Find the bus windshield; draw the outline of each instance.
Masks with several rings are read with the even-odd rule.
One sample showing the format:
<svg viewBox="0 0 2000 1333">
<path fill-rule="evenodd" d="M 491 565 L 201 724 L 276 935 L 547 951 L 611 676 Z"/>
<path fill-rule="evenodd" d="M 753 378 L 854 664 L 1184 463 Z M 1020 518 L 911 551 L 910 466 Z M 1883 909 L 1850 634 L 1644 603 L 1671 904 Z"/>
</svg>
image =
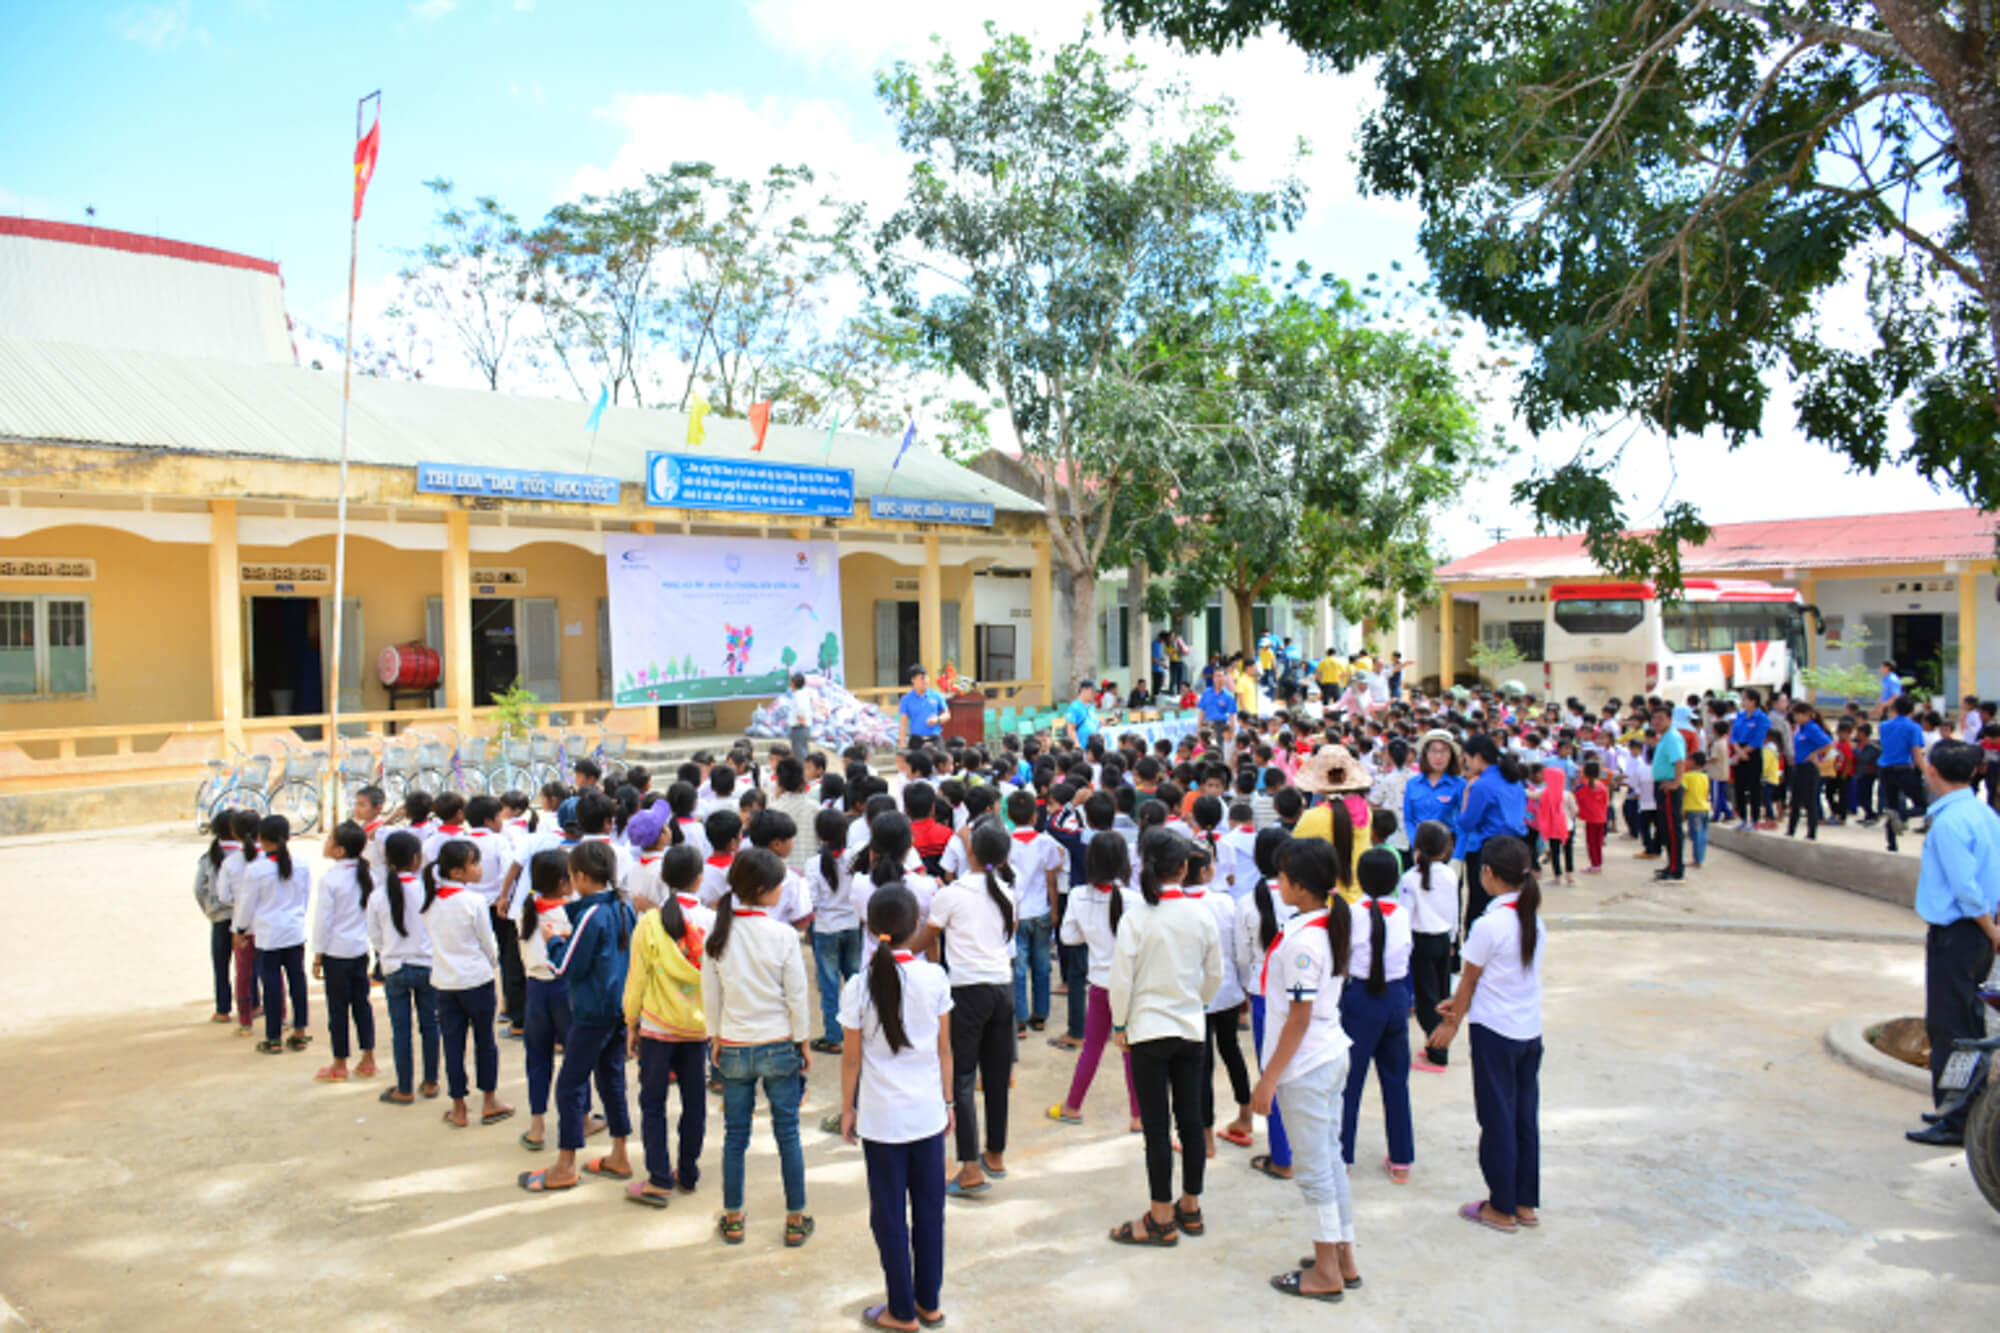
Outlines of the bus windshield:
<svg viewBox="0 0 2000 1333">
<path fill-rule="evenodd" d="M 1554 623 L 1566 633 L 1596 635 L 1625 633 L 1638 627 L 1644 619 L 1644 603 L 1638 598 L 1562 599 L 1551 604 Z"/>
<path fill-rule="evenodd" d="M 1662 607 L 1661 619 L 1664 642 L 1669 653 L 1682 654 L 1731 652 L 1740 641 L 1790 641 L 1801 637 L 1802 616 L 1798 605 L 1766 601 L 1762 603 L 1689 603 Z"/>
</svg>

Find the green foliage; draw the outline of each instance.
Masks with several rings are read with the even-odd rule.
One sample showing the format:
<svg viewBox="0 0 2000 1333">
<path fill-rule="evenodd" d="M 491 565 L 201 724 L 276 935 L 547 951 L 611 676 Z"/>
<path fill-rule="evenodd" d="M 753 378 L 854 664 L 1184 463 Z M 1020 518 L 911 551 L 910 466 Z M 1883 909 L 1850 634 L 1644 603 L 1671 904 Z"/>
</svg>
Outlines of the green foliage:
<svg viewBox="0 0 2000 1333">
<path fill-rule="evenodd" d="M 2000 115 L 1984 10 L 1961 3 L 1919 5 L 1910 0 L 1669 0 L 1613 0 L 1589 5 L 1462 0 L 1106 0 L 1110 22 L 1203 50 L 1238 45 L 1272 25 L 1331 72 L 1372 71 L 1383 96 L 1360 132 L 1360 182 L 1371 192 L 1418 199 L 1425 215 L 1419 239 L 1442 298 L 1455 309 L 1534 348 L 1515 404 L 1532 430 L 1627 416 L 1670 437 L 1716 431 L 1736 447 L 1756 440 L 1784 371 L 1794 380 L 1797 428 L 1863 473 L 1904 465 L 1984 509 L 2000 507 L 2000 330 Z M 1582 530 L 1607 574 L 1677 582 L 1676 543 L 1706 534 L 1692 506 L 1674 504 L 1655 534 L 1628 536 L 1622 502 L 1602 476 L 1613 455 L 1592 448 L 1516 489 L 1543 528 Z M 1842 284 L 1866 276 L 1867 328 L 1826 316 L 1827 301 Z M 1899 411 L 1910 426 L 1905 444 L 1891 426 Z"/>
<path fill-rule="evenodd" d="M 495 740 L 524 740 L 533 732 L 533 711 L 540 701 L 537 695 L 523 685 L 517 679 L 505 690 L 490 696 L 495 709 L 492 718 Z"/>
<path fill-rule="evenodd" d="M 1874 699 L 1879 686 L 1879 672 L 1863 663 L 1871 636 L 1865 625 L 1857 625 L 1846 632 L 1845 646 L 1856 660 L 1852 665 L 1826 665 L 1801 668 L 1798 674 L 1802 686 L 1814 697 L 1864 700 Z"/>
<path fill-rule="evenodd" d="M 1468 663 L 1482 676 L 1491 678 L 1520 665 L 1525 660 L 1520 647 L 1510 637 L 1491 642 L 1483 640 L 1473 645 L 1468 654 Z"/>
</svg>

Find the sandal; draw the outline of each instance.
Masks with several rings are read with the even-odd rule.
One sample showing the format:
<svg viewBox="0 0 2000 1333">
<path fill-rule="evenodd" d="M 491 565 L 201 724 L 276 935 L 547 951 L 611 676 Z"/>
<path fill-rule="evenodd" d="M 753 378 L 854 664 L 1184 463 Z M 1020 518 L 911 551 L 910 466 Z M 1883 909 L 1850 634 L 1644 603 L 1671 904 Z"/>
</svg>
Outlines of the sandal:
<svg viewBox="0 0 2000 1333">
<path fill-rule="evenodd" d="M 286 1038 L 285 1045 L 292 1051 L 303 1051 L 311 1044 L 313 1039 L 310 1034 L 295 1034 Z"/>
<path fill-rule="evenodd" d="M 536 1140 L 530 1138 L 528 1132 L 524 1131 L 519 1137 L 519 1141 L 523 1148 L 532 1152 L 540 1152 L 546 1149 L 546 1140 Z"/>
<path fill-rule="evenodd" d="M 1081 1049 L 1082 1043 L 1078 1041 L 1072 1041 L 1065 1036 L 1049 1039 L 1047 1044 L 1051 1047 L 1061 1050 L 1074 1051 Z"/>
<path fill-rule="evenodd" d="M 394 1087 L 385 1088 L 378 1097 L 378 1101 L 387 1104 L 401 1106 L 408 1106 L 413 1105 L 415 1097 L 404 1093 Z"/>
<path fill-rule="evenodd" d="M 1231 1127 L 1217 1133 L 1218 1139 L 1240 1147 L 1247 1148 L 1252 1146 L 1254 1142 L 1254 1137 L 1251 1131 Z"/>
<path fill-rule="evenodd" d="M 1407 1185 L 1410 1180 L 1411 1167 L 1407 1164 L 1398 1164 L 1386 1156 L 1383 1161 L 1383 1166 L 1391 1182 L 1398 1185 Z"/>
<path fill-rule="evenodd" d="M 1303 1290 L 1301 1284 L 1303 1274 L 1300 1270 L 1272 1277 L 1269 1281 L 1272 1288 L 1283 1294 L 1303 1299 L 1328 1303 L 1335 1303 L 1343 1300 L 1343 1291 L 1339 1290 L 1327 1292 L 1308 1292 Z"/>
<path fill-rule="evenodd" d="M 349 1071 L 328 1066 L 317 1071 L 314 1077 L 316 1082 L 343 1082 L 349 1079 Z"/>
<path fill-rule="evenodd" d="M 1172 1247 L 1177 1245 L 1179 1237 L 1174 1223 L 1163 1224 L 1156 1222 L 1149 1212 L 1142 1219 L 1146 1235 L 1142 1237 L 1136 1233 L 1130 1220 L 1109 1232 L 1112 1243 L 1135 1246 Z"/>
<path fill-rule="evenodd" d="M 825 1038 L 819 1038 L 809 1042 L 810 1049 L 816 1052 L 830 1054 L 838 1054 L 842 1052 L 843 1048 L 842 1044 Z"/>
<path fill-rule="evenodd" d="M 491 1125 L 512 1117 L 516 1112 L 516 1108 L 509 1106 L 504 1106 L 491 1111 L 481 1111 L 481 1125 Z"/>
<path fill-rule="evenodd" d="M 1298 1263 L 1302 1270 L 1314 1268 L 1318 1262 L 1315 1255 L 1302 1256 Z M 1352 1277 L 1343 1277 L 1344 1288 L 1350 1288 L 1359 1289 L 1363 1284 L 1361 1276 L 1357 1275 Z"/>
<path fill-rule="evenodd" d="M 1198 1207 L 1190 1212 L 1185 1212 L 1176 1204 L 1174 1210 L 1176 1224 L 1183 1233 L 1190 1237 L 1202 1237 L 1205 1233 L 1205 1222 L 1201 1211 Z"/>
<path fill-rule="evenodd" d="M 740 1216 L 733 1219 L 725 1214 L 718 1219 L 717 1230 L 726 1244 L 739 1245 L 744 1242 L 744 1218 Z"/>
<path fill-rule="evenodd" d="M 1518 1223 L 1514 1221 L 1500 1222 L 1488 1219 L 1483 1213 L 1487 1205 L 1486 1201 L 1481 1201 L 1463 1204 L 1458 1211 L 1458 1215 L 1463 1219 L 1504 1234 L 1515 1234 L 1518 1228 Z"/>
<path fill-rule="evenodd" d="M 1049 1106 L 1045 1114 L 1049 1120 L 1067 1124 L 1083 1124 L 1083 1116 L 1079 1113 L 1069 1113 L 1062 1104 Z"/>
<path fill-rule="evenodd" d="M 630 1181 L 634 1172 L 629 1168 L 621 1172 L 607 1167 L 608 1157 L 599 1157 L 585 1164 L 582 1168 L 583 1172 L 597 1177 Z"/>
<path fill-rule="evenodd" d="M 1249 1164 L 1251 1168 L 1274 1179 L 1285 1181 L 1291 1181 L 1294 1177 L 1278 1173 L 1271 1155 L 1263 1154 L 1252 1158 Z"/>
<path fill-rule="evenodd" d="M 259 1053 L 270 1055 L 275 1055 L 283 1053 L 283 1043 L 275 1041 L 258 1041 L 254 1048 Z"/>
<path fill-rule="evenodd" d="M 534 1193 L 560 1192 L 576 1188 L 580 1183 L 580 1177 L 565 1184 L 551 1184 L 546 1179 L 548 1171 L 542 1170 L 522 1173 L 517 1178 L 517 1182 L 524 1191 Z"/>
<path fill-rule="evenodd" d="M 798 1248 L 803 1246 L 815 1230 L 814 1218 L 808 1215 L 801 1217 L 798 1222 L 787 1221 L 784 1236 L 784 1244 L 786 1248 Z"/>
<path fill-rule="evenodd" d="M 671 1202 L 671 1195 L 649 1192 L 644 1182 L 635 1182 L 627 1187 L 625 1195 L 630 1202 L 661 1210 L 667 1209 Z"/>
</svg>

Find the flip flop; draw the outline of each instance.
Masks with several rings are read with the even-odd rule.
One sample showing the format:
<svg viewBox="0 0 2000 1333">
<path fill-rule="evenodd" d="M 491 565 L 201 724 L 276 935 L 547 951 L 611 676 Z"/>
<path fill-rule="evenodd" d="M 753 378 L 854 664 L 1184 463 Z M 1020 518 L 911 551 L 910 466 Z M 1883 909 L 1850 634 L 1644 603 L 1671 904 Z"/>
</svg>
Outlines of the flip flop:
<svg viewBox="0 0 2000 1333">
<path fill-rule="evenodd" d="M 993 1168 L 982 1163 L 982 1173 L 990 1180 L 998 1180 L 1005 1179 L 1008 1173 L 1005 1169 Z"/>
<path fill-rule="evenodd" d="M 254 1048 L 259 1054 L 274 1055 L 282 1054 L 284 1049 L 282 1042 L 259 1041 Z"/>
<path fill-rule="evenodd" d="M 899 1329 L 899 1326 L 892 1326 L 886 1324 L 882 1321 L 888 1310 L 887 1303 L 866 1307 L 861 1314 L 861 1322 L 868 1327 L 879 1329 Z"/>
<path fill-rule="evenodd" d="M 600 1157 L 585 1164 L 581 1170 L 585 1173 L 604 1178 L 630 1181 L 634 1173 L 629 1168 L 622 1172 L 610 1169 L 606 1165 L 608 1157 Z"/>
<path fill-rule="evenodd" d="M 1065 1111 L 1064 1107 L 1059 1104 L 1047 1108 L 1045 1115 L 1050 1120 L 1066 1124 L 1083 1124 L 1083 1118 L 1081 1114 L 1072 1114 Z"/>
<path fill-rule="evenodd" d="M 483 1126 L 498 1123 L 512 1117 L 516 1112 L 516 1108 L 510 1106 L 489 1112 L 483 1111 L 480 1118 Z"/>
<path fill-rule="evenodd" d="M 1295 1178 L 1279 1174 L 1275 1169 L 1275 1165 L 1270 1155 L 1259 1155 L 1252 1158 L 1249 1164 L 1251 1168 L 1274 1179 L 1289 1182 Z"/>
<path fill-rule="evenodd" d="M 1301 1269 L 1310 1269 L 1316 1266 L 1317 1261 L 1316 1256 L 1309 1255 L 1303 1257 L 1298 1261 Z M 1344 1288 L 1358 1289 L 1363 1285 L 1362 1278 L 1358 1275 L 1351 1278 L 1344 1278 Z"/>
<path fill-rule="evenodd" d="M 1250 1131 L 1237 1129 L 1232 1127 L 1219 1132 L 1217 1136 L 1219 1140 L 1244 1148 L 1250 1148 L 1254 1142 L 1254 1136 Z"/>
<path fill-rule="evenodd" d="M 522 1173 L 516 1178 L 520 1188 L 529 1193 L 537 1193 L 560 1192 L 576 1188 L 581 1179 L 566 1184 L 552 1185 L 546 1181 L 547 1170 Z"/>
<path fill-rule="evenodd" d="M 1081 1049 L 1082 1043 L 1078 1042 L 1073 1043 L 1061 1037 L 1048 1039 L 1047 1045 L 1060 1050 L 1073 1051 Z"/>
<path fill-rule="evenodd" d="M 391 1087 L 385 1089 L 378 1097 L 378 1101 L 387 1104 L 406 1107 L 414 1104 L 415 1098 L 411 1097 L 406 1100 L 400 1095 L 399 1089 Z"/>
<path fill-rule="evenodd" d="M 647 1192 L 643 1182 L 634 1182 L 625 1190 L 625 1196 L 630 1202 L 661 1210 L 668 1209 L 672 1196 Z"/>
<path fill-rule="evenodd" d="M 1516 1221 L 1517 1225 L 1526 1228 L 1536 1228 L 1540 1225 L 1539 1217 L 1531 1218 L 1522 1217 L 1517 1214 Z"/>
<path fill-rule="evenodd" d="M 1396 1163 L 1386 1156 L 1382 1161 L 1385 1172 L 1392 1183 L 1399 1185 L 1407 1185 L 1410 1180 L 1410 1165 Z"/>
<path fill-rule="evenodd" d="M 717 1230 L 726 1244 L 737 1245 L 744 1243 L 744 1234 L 745 1218 L 739 1217 L 732 1219 L 725 1214 L 717 1219 Z"/>
<path fill-rule="evenodd" d="M 1518 1229 L 1518 1223 L 1501 1223 L 1489 1220 L 1483 1214 L 1484 1200 L 1461 1205 L 1457 1215 L 1466 1220 L 1503 1234 L 1515 1234 Z"/>
<path fill-rule="evenodd" d="M 519 1141 L 523 1148 L 532 1152 L 544 1151 L 547 1147 L 545 1139 L 537 1141 L 530 1138 L 525 1130 L 519 1137 Z"/>
<path fill-rule="evenodd" d="M 1302 1289 L 1302 1272 L 1295 1271 L 1272 1277 L 1269 1281 L 1272 1288 L 1280 1293 L 1302 1299 L 1327 1303 L 1337 1303 L 1343 1299 L 1343 1291 L 1319 1292 L 1307 1292 Z"/>
<path fill-rule="evenodd" d="M 971 1186 L 963 1186 L 954 1178 L 947 1183 L 946 1192 L 948 1198 L 954 1197 L 958 1198 L 973 1197 L 984 1194 L 991 1189 L 990 1181 L 983 1181 Z"/>
<path fill-rule="evenodd" d="M 314 1077 L 317 1082 L 343 1082 L 349 1079 L 349 1071 L 328 1066 L 317 1071 Z"/>
<path fill-rule="evenodd" d="M 227 1014 L 214 1014 L 209 1021 L 214 1024 L 225 1024 L 233 1021 L 232 1015 Z"/>
</svg>

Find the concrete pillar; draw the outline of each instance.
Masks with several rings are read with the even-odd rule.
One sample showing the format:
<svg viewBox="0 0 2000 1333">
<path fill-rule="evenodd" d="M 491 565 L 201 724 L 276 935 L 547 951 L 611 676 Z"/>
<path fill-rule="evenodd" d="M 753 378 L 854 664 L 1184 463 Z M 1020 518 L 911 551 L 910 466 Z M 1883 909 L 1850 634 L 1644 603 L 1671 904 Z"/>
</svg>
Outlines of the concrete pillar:
<svg viewBox="0 0 2000 1333">
<path fill-rule="evenodd" d="M 473 661 L 471 635 L 470 586 L 469 515 L 465 509 L 446 510 L 447 545 L 443 555 L 441 596 L 444 628 L 443 669 L 446 707 L 455 714 L 455 725 L 463 732 L 471 731 L 473 707 Z"/>
<path fill-rule="evenodd" d="M 1452 593 L 1448 587 L 1440 589 L 1438 608 L 1439 626 L 1439 659 L 1438 666 L 1441 689 L 1449 689 L 1455 679 L 1455 607 Z"/>
<path fill-rule="evenodd" d="M 1052 543 L 1046 539 L 1034 542 L 1035 564 L 1031 592 L 1032 679 L 1042 686 L 1044 706 L 1053 707 L 1063 697 L 1056 687 L 1054 671 L 1054 649 L 1058 628 L 1055 623 L 1052 554 Z"/>
<path fill-rule="evenodd" d="M 974 613 L 974 603 L 976 595 L 976 569 L 969 559 L 958 567 L 955 579 L 955 597 L 959 605 L 959 642 L 948 646 L 950 652 L 955 655 L 961 675 L 974 676 L 977 668 L 976 644 L 976 619 Z"/>
<path fill-rule="evenodd" d="M 940 540 L 935 534 L 923 537 L 923 563 L 919 576 L 920 661 L 934 677 L 942 665 L 942 578 Z"/>
<path fill-rule="evenodd" d="M 1979 566 L 1974 563 L 1957 574 L 1958 610 L 1958 652 L 1959 696 L 1980 693 L 1977 674 L 1978 618 L 1977 577 Z M 1948 704 L 1955 709 L 1959 699 L 1951 699 Z"/>
<path fill-rule="evenodd" d="M 237 503 L 231 498 L 210 501 L 211 531 L 209 558 L 212 682 L 212 709 L 227 741 L 238 746 L 243 744 L 244 694 L 243 615 L 237 530 Z"/>
<path fill-rule="evenodd" d="M 1134 559 L 1127 567 L 1127 599 L 1129 611 L 1129 627 L 1127 651 L 1130 675 L 1128 685 L 1145 680 L 1150 688 L 1151 657 L 1151 642 L 1145 610 L 1145 596 L 1149 578 L 1148 566 L 1143 559 Z"/>
</svg>

